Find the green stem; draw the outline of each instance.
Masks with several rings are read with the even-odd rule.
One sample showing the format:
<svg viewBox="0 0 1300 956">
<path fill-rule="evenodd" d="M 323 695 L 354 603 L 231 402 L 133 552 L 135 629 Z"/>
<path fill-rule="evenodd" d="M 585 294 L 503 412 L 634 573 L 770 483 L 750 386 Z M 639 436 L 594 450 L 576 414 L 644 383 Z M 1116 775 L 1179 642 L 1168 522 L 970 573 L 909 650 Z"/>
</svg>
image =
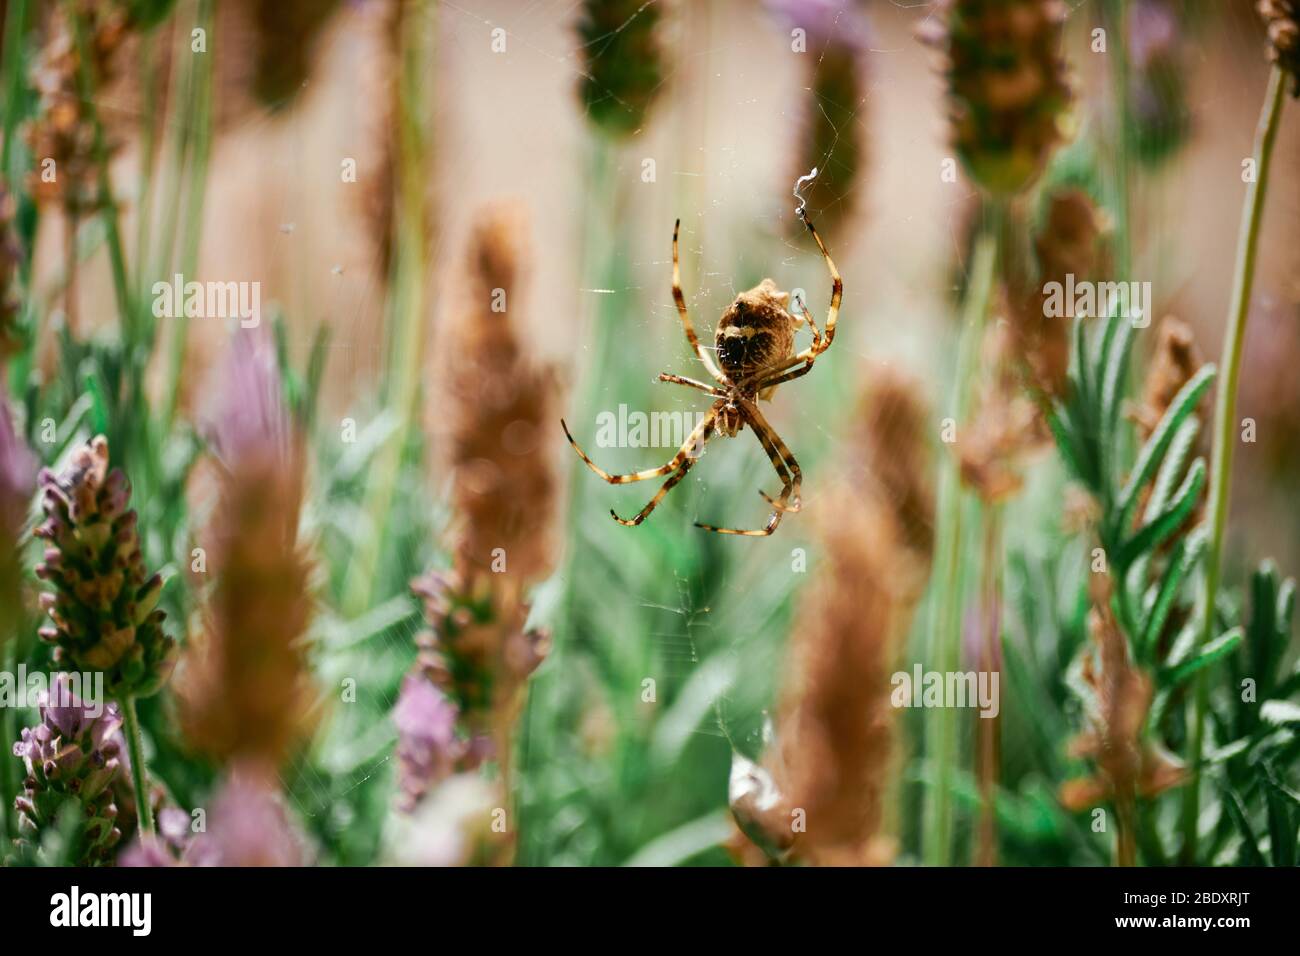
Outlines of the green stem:
<svg viewBox="0 0 1300 956">
<path fill-rule="evenodd" d="M 154 248 L 153 275 L 154 280 L 168 281 L 175 256 L 175 241 L 180 213 L 183 205 L 184 169 L 192 137 L 189 118 L 194 102 L 195 55 L 173 53 L 174 65 L 169 83 L 170 113 L 167 123 L 172 139 L 164 177 L 160 177 L 161 191 L 165 204 L 158 231 L 159 239 Z M 174 51 L 177 44 L 176 34 L 186 33 L 181 27 L 182 19 L 178 13 L 173 19 L 175 30 L 171 40 Z M 180 327 L 182 336 L 184 327 L 182 316 Z"/>
<path fill-rule="evenodd" d="M 3 141 L 0 151 L 0 177 L 8 180 L 11 149 L 22 103 L 23 61 L 21 41 L 25 23 L 27 6 L 26 0 L 15 0 L 9 6 L 3 27 L 4 31 L 3 56 L 4 96 Z"/>
<path fill-rule="evenodd" d="M 566 678 L 572 671 L 568 658 L 573 635 L 581 618 L 578 597 L 586 543 L 576 517 L 584 512 L 586 476 L 571 468 L 568 472 L 567 511 L 569 516 L 564 563 L 558 578 L 563 581 L 564 593 L 551 648 L 545 663 L 531 681 L 526 712 L 521 724 L 524 747 L 521 757 L 522 779 L 537 781 L 530 795 L 532 799 L 521 806 L 521 841 L 518 863 L 537 866 L 552 856 L 554 846 L 546 842 L 550 829 L 545 823 L 557 812 L 556 789 L 544 769 L 554 764 L 564 732 L 561 723 L 563 709 L 572 685 Z M 581 284 L 607 284 L 619 238 L 612 223 L 618 199 L 612 169 L 616 163 L 614 148 L 606 137 L 596 135 L 587 137 L 588 148 L 583 171 L 582 245 L 579 270 Z M 594 358 L 575 385 L 573 409 L 593 408 L 610 367 L 611 322 L 606 322 L 597 301 L 583 317 Z"/>
<path fill-rule="evenodd" d="M 152 807 L 148 798 L 143 743 L 136 707 L 135 697 L 127 697 L 121 698 L 120 703 L 124 718 L 127 744 L 131 768 L 134 795 L 136 802 L 139 831 L 145 835 L 152 835 L 155 831 Z"/>
<path fill-rule="evenodd" d="M 191 276 L 196 272 L 198 264 L 198 250 L 201 237 L 208 162 L 210 154 L 212 111 L 212 62 L 209 54 L 203 54 L 193 63 L 186 86 L 188 102 L 187 115 L 194 117 L 192 128 L 187 133 L 190 167 L 186 198 L 188 203 L 181 253 L 181 275 Z M 188 322 L 183 313 L 176 317 L 170 344 L 166 414 L 163 418 L 165 435 L 169 434 L 175 418 L 180 392 L 180 379 L 183 371 L 187 342 Z M 212 30 L 212 5 L 210 0 L 200 0 L 196 21 L 210 34 Z M 178 179 L 178 199 L 180 194 L 180 183 Z"/>
<path fill-rule="evenodd" d="M 403 14 L 402 64 L 399 91 L 397 229 L 392 302 L 389 317 L 390 337 L 388 359 L 392 385 L 386 403 L 397 412 L 399 425 L 378 453 L 366 494 L 364 533 L 358 541 L 349 573 L 343 608 L 346 618 L 356 617 L 370 605 L 392 503 L 410 428 L 417 416 L 420 377 L 425 355 L 426 329 L 426 278 L 429 260 L 426 185 L 430 138 L 426 123 L 429 88 L 425 69 L 432 40 L 432 21 L 426 4 L 413 3 Z"/>
<path fill-rule="evenodd" d="M 146 283 L 144 271 L 148 266 L 147 249 L 152 220 L 152 198 L 157 149 L 157 126 L 156 119 L 159 107 L 158 82 L 159 71 L 157 51 L 157 35 L 151 33 L 141 38 L 140 80 L 143 90 L 143 107 L 139 124 L 141 167 L 137 197 L 137 221 L 134 251 L 136 269 L 133 277 L 138 301 L 145 301 L 149 287 Z"/>
<path fill-rule="evenodd" d="M 0 815 L 0 836 L 6 837 L 6 843 L 18 837 L 14 802 L 18 794 L 18 781 L 16 773 L 17 758 L 12 755 L 12 748 L 18 737 L 16 722 L 16 707 L 6 706 L 0 710 Z M 17 658 L 14 634 L 0 634 L 0 640 L 9 639 L 4 647 L 3 666 L 6 673 L 15 674 L 17 667 Z"/>
<path fill-rule="evenodd" d="M 1120 280 L 1129 280 L 1132 268 L 1132 233 L 1130 184 L 1128 173 L 1132 155 L 1132 121 L 1129 97 L 1129 76 L 1131 71 L 1128 46 L 1127 4 L 1122 0 L 1111 0 L 1107 8 L 1112 44 L 1112 53 L 1109 58 L 1112 69 L 1111 90 L 1114 100 L 1115 120 L 1114 181 L 1116 269 Z"/>
<path fill-rule="evenodd" d="M 109 158 L 102 125 L 95 102 L 89 52 L 84 25 L 76 9 L 69 3 L 69 17 L 73 25 L 79 63 L 77 78 L 78 91 L 87 112 L 93 133 L 92 147 L 98 168 L 98 199 L 105 229 L 117 306 L 127 341 L 134 346 L 134 318 L 116 204 L 113 197 L 109 169 Z"/>
<path fill-rule="evenodd" d="M 960 653 L 962 603 L 961 595 L 963 540 L 962 513 L 965 503 L 956 456 L 950 453 L 941 457 L 937 527 L 937 577 L 931 612 L 930 643 L 927 654 L 933 666 L 942 671 L 956 670 Z M 1003 212 L 1000 206 L 994 207 L 976 244 L 964 305 L 955 379 L 950 399 L 953 419 L 959 423 L 964 418 L 986 315 L 991 298 Z M 956 712 L 949 708 L 937 708 L 927 712 L 926 747 L 936 774 L 927 797 L 927 810 L 924 820 L 923 847 L 926 864 L 936 866 L 951 865 L 952 853 L 953 811 L 951 797 L 953 764 L 955 759 L 957 729 Z"/>
<path fill-rule="evenodd" d="M 1277 135 L 1286 85 L 1283 71 L 1275 65 L 1271 70 L 1268 87 L 1256 134 L 1254 149 L 1256 176 L 1248 183 L 1240 232 L 1231 300 L 1220 365 L 1222 375 L 1216 397 L 1215 426 L 1208 509 L 1211 517 L 1211 536 L 1206 558 L 1198 647 L 1213 638 L 1217 589 L 1220 584 L 1236 429 L 1236 398 L 1263 212 L 1272 153 Z M 1198 833 L 1200 776 L 1208 686 L 1204 672 L 1196 677 L 1193 714 L 1186 761 L 1192 776 L 1184 791 L 1182 814 L 1183 847 L 1182 862 L 1190 865 L 1196 858 Z"/>
</svg>

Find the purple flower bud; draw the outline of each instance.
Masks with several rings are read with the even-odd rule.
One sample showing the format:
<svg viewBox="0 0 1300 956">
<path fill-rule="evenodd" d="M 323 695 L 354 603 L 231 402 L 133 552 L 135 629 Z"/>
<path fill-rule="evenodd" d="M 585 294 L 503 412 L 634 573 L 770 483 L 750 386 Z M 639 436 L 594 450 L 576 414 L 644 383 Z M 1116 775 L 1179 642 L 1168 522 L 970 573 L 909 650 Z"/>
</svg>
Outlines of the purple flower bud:
<svg viewBox="0 0 1300 956">
<path fill-rule="evenodd" d="M 51 692 L 43 692 L 39 701 L 40 724 L 21 731 L 21 740 L 14 746 L 14 755 L 23 759 L 26 771 L 22 795 L 15 801 L 23 834 L 34 839 L 20 841 L 20 852 L 39 861 L 39 834 L 55 823 L 55 817 L 67 799 L 76 800 L 82 806 L 84 822 L 74 836 L 74 858 L 83 865 L 107 861 L 121 833 L 106 822 L 115 819 L 118 812 L 108 788 L 122 770 L 118 757 L 122 721 L 115 707 L 90 707 L 73 693 L 70 675 L 58 674 Z"/>
<path fill-rule="evenodd" d="M 52 544 L 36 572 L 38 578 L 56 585 L 41 600 L 54 625 L 41 629 L 41 639 L 56 645 L 56 661 L 78 671 L 102 671 L 109 696 L 145 696 L 155 692 L 168 677 L 176 654 L 175 642 L 161 629 L 162 613 L 154 611 L 162 581 L 146 580 L 134 511 L 126 510 L 130 486 L 122 472 L 108 469 L 109 455 L 106 439 L 100 437 L 75 451 L 63 472 L 42 471 L 39 479 L 45 490 L 43 505 L 47 517 L 37 534 Z"/>
<path fill-rule="evenodd" d="M 399 784 L 402 792 L 401 803 L 405 809 L 412 809 L 432 786 L 449 776 L 466 751 L 465 744 L 456 737 L 457 707 L 421 673 L 408 674 L 404 680 L 393 715 L 398 734 Z"/>
</svg>

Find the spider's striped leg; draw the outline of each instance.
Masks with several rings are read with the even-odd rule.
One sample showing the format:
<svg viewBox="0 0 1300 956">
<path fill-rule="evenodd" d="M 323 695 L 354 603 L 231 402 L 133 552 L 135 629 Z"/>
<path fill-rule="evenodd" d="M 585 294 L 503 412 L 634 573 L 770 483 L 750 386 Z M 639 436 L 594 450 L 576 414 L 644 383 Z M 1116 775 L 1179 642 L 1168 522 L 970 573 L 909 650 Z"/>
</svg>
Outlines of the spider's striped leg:
<svg viewBox="0 0 1300 956">
<path fill-rule="evenodd" d="M 765 494 L 763 495 L 773 506 L 785 511 L 796 512 L 801 510 L 801 495 L 802 473 L 797 461 L 776 431 L 765 418 L 755 403 L 746 403 L 750 426 L 765 444 L 770 443 L 788 468 L 791 475 L 791 488 L 784 490 L 779 501 L 774 501 Z M 793 505 L 788 505 L 789 493 L 790 489 L 793 493 Z"/>
<path fill-rule="evenodd" d="M 797 360 L 802 361 L 816 357 L 829 348 L 833 339 L 843 292 L 842 279 L 822 240 L 811 221 L 804 216 L 804 222 L 819 247 L 832 279 L 832 296 L 825 325 L 824 338 L 798 354 Z"/>
<path fill-rule="evenodd" d="M 749 423 L 760 443 L 763 447 L 783 484 L 780 496 L 775 499 L 759 488 L 759 495 L 776 510 L 792 513 L 801 511 L 801 503 L 796 500 L 794 504 L 790 505 L 790 497 L 793 486 L 791 473 L 773 441 L 770 426 L 762 425 L 751 419 Z"/>
<path fill-rule="evenodd" d="M 704 416 L 699 424 L 674 456 L 665 464 L 659 467 L 626 474 L 611 474 L 595 464 L 573 438 L 563 419 L 561 423 L 569 443 L 590 469 L 607 482 L 613 484 L 621 484 L 647 480 L 674 472 L 687 458 L 692 444 L 697 441 L 706 424 L 711 425 L 721 402 L 714 405 Z"/>
<path fill-rule="evenodd" d="M 788 371 L 773 378 L 762 380 L 756 387 L 757 390 L 762 391 L 797 378 L 808 373 L 812 368 L 814 364 L 814 360 L 810 359 L 807 362 L 791 371 Z"/>
<path fill-rule="evenodd" d="M 819 348 L 822 340 L 822 336 L 812 315 L 808 309 L 801 295 L 799 298 L 799 302 L 803 317 L 809 326 L 813 335 L 812 348 L 815 350 Z"/>
<path fill-rule="evenodd" d="M 741 529 L 725 528 L 696 522 L 696 526 L 715 533 L 748 536 L 769 536 L 778 528 L 783 514 L 800 510 L 801 469 L 777 434 L 766 421 L 752 402 L 742 402 L 738 406 L 746 420 L 754 430 L 778 473 L 786 484 L 780 497 L 774 500 L 764 492 L 760 492 L 773 508 L 766 525 L 760 529 Z M 794 507 L 788 504 L 792 490 L 795 500 Z"/>
<path fill-rule="evenodd" d="M 680 226 L 680 218 L 675 223 L 673 238 L 673 295 L 688 342 L 712 377 L 718 382 L 726 384 L 726 379 L 709 354 L 702 346 L 689 316 L 685 299 L 681 286 L 678 247 L 678 237 Z"/>
<path fill-rule="evenodd" d="M 721 534 L 745 536 L 770 536 L 779 526 L 783 512 L 779 510 L 774 510 L 769 517 L 768 522 L 762 529 L 736 529 L 719 527 L 695 521 L 695 526 L 703 530 Z"/>
<path fill-rule="evenodd" d="M 660 373 L 657 380 L 661 382 L 672 383 L 688 386 L 715 396 L 723 396 L 727 394 L 724 390 L 706 384 L 693 379 L 669 373 Z"/>
<path fill-rule="evenodd" d="M 686 454 L 697 441 L 701 450 L 714 432 L 716 405 L 706 416 L 687 439 L 678 455 L 683 456 L 678 470 L 667 479 L 654 496 L 641 510 L 637 515 L 630 519 L 621 518 L 611 509 L 611 516 L 618 522 L 626 526 L 636 526 L 643 522 L 673 487 L 682 480 L 698 459 L 698 455 Z"/>
</svg>

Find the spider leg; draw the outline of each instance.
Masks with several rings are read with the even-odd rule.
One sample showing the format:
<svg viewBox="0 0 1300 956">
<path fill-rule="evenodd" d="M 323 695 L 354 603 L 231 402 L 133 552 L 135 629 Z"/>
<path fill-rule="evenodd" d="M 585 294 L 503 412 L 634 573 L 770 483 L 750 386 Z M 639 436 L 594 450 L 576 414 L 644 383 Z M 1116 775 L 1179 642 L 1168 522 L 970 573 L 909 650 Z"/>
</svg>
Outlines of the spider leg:
<svg viewBox="0 0 1300 956">
<path fill-rule="evenodd" d="M 780 384 L 790 381 L 808 373 L 813 367 L 814 359 L 809 359 L 806 363 L 790 371 L 780 374 L 773 378 L 765 379 L 759 382 L 755 387 L 759 392 Z"/>
<path fill-rule="evenodd" d="M 725 528 L 696 522 L 696 527 L 716 533 L 746 536 L 770 536 L 778 527 L 784 513 L 797 511 L 801 507 L 800 494 L 802 475 L 797 462 L 777 434 L 766 421 L 753 403 L 745 401 L 737 405 L 768 453 L 771 461 L 786 485 L 779 499 L 773 499 L 759 491 L 774 508 L 766 524 L 762 529 L 743 529 Z M 792 490 L 796 504 L 792 507 L 787 505 Z M 784 469 L 788 464 L 788 472 Z"/>
<path fill-rule="evenodd" d="M 621 484 L 647 480 L 673 472 L 687 459 L 692 445 L 699 440 L 707 425 L 711 428 L 720 403 L 715 403 L 688 437 L 673 458 L 661 466 L 632 473 L 620 474 L 611 474 L 595 464 L 573 438 L 563 419 L 561 423 L 569 443 L 589 468 L 609 484 Z"/>
<path fill-rule="evenodd" d="M 727 379 L 718 368 L 711 357 L 701 344 L 689 316 L 685 299 L 681 286 L 678 247 L 678 237 L 680 226 L 680 218 L 675 223 L 673 238 L 673 296 L 689 343 L 709 373 L 716 381 L 725 384 Z"/>
<path fill-rule="evenodd" d="M 715 396 L 722 396 L 727 393 L 723 390 L 692 379 L 668 373 L 660 373 L 657 380 L 661 382 L 672 383 L 688 386 Z"/>
<path fill-rule="evenodd" d="M 701 449 L 713 434 L 714 426 L 714 415 L 712 410 L 687 440 L 678 456 L 683 456 L 678 469 L 664 483 L 649 502 L 631 519 L 620 518 L 611 508 L 611 516 L 619 523 L 626 526 L 635 526 L 642 523 L 674 486 L 682 480 L 698 459 L 698 456 L 684 455 L 686 449 L 695 441 L 699 441 Z"/>
<path fill-rule="evenodd" d="M 830 273 L 832 280 L 832 296 L 825 325 L 825 333 L 823 338 L 798 354 L 795 360 L 802 361 L 816 357 L 829 348 L 833 340 L 838 313 L 842 297 L 842 279 L 822 240 L 811 221 L 804 216 L 804 221 L 820 250 Z"/>
<path fill-rule="evenodd" d="M 803 296 L 799 296 L 799 303 L 803 317 L 809 326 L 811 330 L 813 338 L 812 345 L 814 349 L 818 348 L 821 342 L 822 338 L 821 334 L 813 317 L 802 297 Z"/>
<path fill-rule="evenodd" d="M 787 466 L 792 477 L 790 488 L 784 490 L 779 502 L 773 502 L 768 499 L 774 506 L 786 511 L 795 512 L 801 510 L 801 495 L 802 473 L 797 461 L 776 431 L 765 418 L 755 403 L 745 403 L 747 415 L 750 424 L 762 442 L 769 443 L 776 448 L 778 454 Z M 792 490 L 794 502 L 792 506 L 782 507 L 788 500 L 790 490 Z"/>
<path fill-rule="evenodd" d="M 791 491 L 793 486 L 791 474 L 784 460 L 778 451 L 772 437 L 772 433 L 769 426 L 759 424 L 751 419 L 749 423 L 756 437 L 764 449 L 783 484 L 782 491 L 778 498 L 774 498 L 759 488 L 759 494 L 770 506 L 779 511 L 790 513 L 799 512 L 801 505 L 797 500 L 792 506 L 789 502 Z"/>
</svg>

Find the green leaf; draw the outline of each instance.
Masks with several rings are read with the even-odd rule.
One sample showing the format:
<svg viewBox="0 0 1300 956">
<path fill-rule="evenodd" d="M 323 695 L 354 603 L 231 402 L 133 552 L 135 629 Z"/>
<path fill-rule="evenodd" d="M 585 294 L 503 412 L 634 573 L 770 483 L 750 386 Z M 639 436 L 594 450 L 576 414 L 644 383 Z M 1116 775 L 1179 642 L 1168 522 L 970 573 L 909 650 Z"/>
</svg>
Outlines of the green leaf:
<svg viewBox="0 0 1300 956">
<path fill-rule="evenodd" d="M 1109 322 L 1104 343 L 1101 389 L 1101 439 L 1103 448 L 1108 450 L 1117 446 L 1114 438 L 1122 389 L 1125 384 L 1125 375 L 1133 341 L 1134 331 L 1132 322 L 1113 317 Z"/>
<path fill-rule="evenodd" d="M 1073 377 L 1075 381 L 1075 397 L 1078 407 L 1086 409 L 1090 404 L 1091 387 L 1088 374 L 1088 354 L 1083 317 L 1075 317 L 1073 330 L 1074 344 L 1073 365 Z"/>
<path fill-rule="evenodd" d="M 1278 625 L 1279 633 L 1285 636 L 1289 636 L 1296 603 L 1296 582 L 1294 578 L 1288 578 L 1282 585 L 1277 600 L 1276 620 Z"/>
<path fill-rule="evenodd" d="M 1153 477 L 1179 426 L 1192 412 L 1213 381 L 1216 371 L 1214 364 L 1206 364 L 1187 382 L 1175 397 L 1156 428 L 1143 447 L 1132 471 L 1119 496 L 1119 528 L 1127 527 L 1135 510 L 1139 492 Z"/>
<path fill-rule="evenodd" d="M 1183 472 L 1184 464 L 1200 430 L 1200 422 L 1198 416 L 1192 415 L 1180 425 L 1159 469 L 1144 511 L 1144 517 L 1148 522 L 1164 509 L 1179 477 Z"/>
<path fill-rule="evenodd" d="M 1183 583 L 1202 555 L 1208 540 L 1208 535 L 1205 527 L 1199 527 L 1178 542 L 1161 581 L 1155 602 L 1145 617 L 1138 646 L 1138 655 L 1141 660 L 1150 660 L 1154 654 L 1154 649 Z"/>
<path fill-rule="evenodd" d="M 1190 468 L 1172 503 L 1155 519 L 1144 526 L 1121 547 L 1116 563 L 1121 568 L 1126 568 L 1141 555 L 1153 550 L 1178 529 L 1195 507 L 1206 479 L 1206 467 L 1203 459 L 1198 458 Z"/>
<path fill-rule="evenodd" d="M 1260 719 L 1268 724 L 1279 727 L 1300 724 L 1300 705 L 1287 700 L 1276 699 L 1264 702 L 1261 706 L 1260 713 Z"/>
<path fill-rule="evenodd" d="M 1243 633 L 1241 627 L 1236 627 L 1203 646 L 1186 660 L 1175 665 L 1163 668 L 1158 673 L 1158 683 L 1163 688 L 1173 688 L 1183 683 L 1192 676 L 1211 665 L 1236 649 L 1242 641 Z"/>
<path fill-rule="evenodd" d="M 1266 800 L 1270 838 L 1270 854 L 1275 866 L 1290 867 L 1295 865 L 1296 852 L 1297 826 L 1291 812 L 1291 806 L 1298 802 L 1293 794 L 1280 785 L 1267 768 L 1261 768 L 1262 787 Z"/>
<path fill-rule="evenodd" d="M 323 379 L 328 352 L 328 345 L 331 335 L 331 327 L 321 322 L 314 337 L 307 366 L 304 392 L 299 413 L 305 428 L 309 433 L 315 422 L 320 390 Z"/>
<path fill-rule="evenodd" d="M 1073 436 L 1069 427 L 1063 419 L 1054 410 L 1048 413 L 1047 419 L 1049 427 L 1055 439 L 1058 449 L 1064 460 L 1068 470 L 1077 478 L 1090 486 L 1090 478 L 1081 468 L 1079 455 L 1076 449 Z"/>
<path fill-rule="evenodd" d="M 1251 827 L 1240 799 L 1232 790 L 1224 789 L 1222 793 L 1225 810 L 1242 837 L 1242 843 L 1239 852 L 1239 864 L 1250 866 L 1265 866 L 1266 862 L 1259 846 L 1258 840 Z"/>
</svg>

